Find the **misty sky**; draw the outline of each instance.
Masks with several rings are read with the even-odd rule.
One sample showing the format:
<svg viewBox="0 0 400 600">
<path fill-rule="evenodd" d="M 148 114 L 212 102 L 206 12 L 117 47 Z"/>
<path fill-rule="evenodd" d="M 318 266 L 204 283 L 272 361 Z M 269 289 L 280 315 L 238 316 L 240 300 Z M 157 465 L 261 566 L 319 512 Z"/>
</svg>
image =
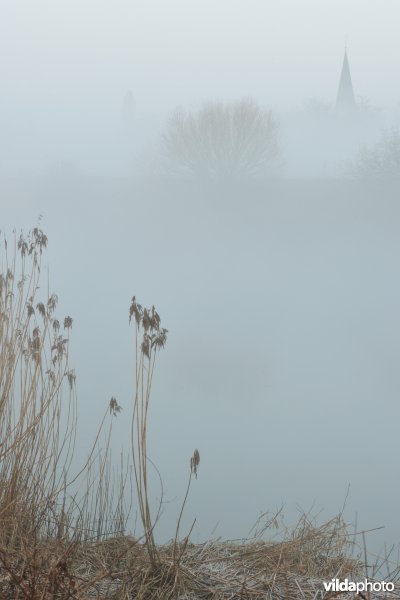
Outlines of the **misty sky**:
<svg viewBox="0 0 400 600">
<path fill-rule="evenodd" d="M 3 106 L 42 106 L 89 105 L 94 112 L 105 108 L 118 110 L 125 90 L 131 88 L 138 104 L 154 110 L 198 101 L 206 97 L 236 98 L 243 95 L 251 95 L 274 106 L 293 107 L 312 96 L 333 102 L 336 92 L 346 35 L 356 94 L 369 99 L 373 104 L 392 105 L 398 102 L 400 93 L 397 77 L 400 54 L 398 40 L 399 4 L 398 0 L 273 0 L 204 0 L 200 3 L 189 0 L 153 1 L 105 0 L 2 0 L 0 11 L 0 76 Z"/>
<path fill-rule="evenodd" d="M 110 173 L 132 170 L 133 163 L 153 151 L 169 113 L 178 106 L 197 109 L 207 100 L 235 101 L 244 97 L 253 97 L 262 105 L 274 111 L 283 122 L 289 112 L 296 111 L 313 98 L 333 107 L 336 97 L 346 38 L 356 99 L 394 112 L 399 108 L 400 91 L 396 76 L 400 59 L 397 25 L 400 17 L 398 0 L 370 1 L 353 0 L 299 1 L 224 0 L 196 2 L 184 0 L 138 2 L 121 0 L 111 2 L 86 0 L 55 1 L 3 0 L 0 9 L 0 173 L 39 173 L 62 161 L 72 163 L 84 171 Z M 315 153 L 321 164 L 311 170 L 302 160 L 303 133 L 292 129 L 285 148 L 289 175 L 338 171 L 327 166 L 333 157 L 322 157 L 321 148 Z M 135 130 L 130 146 L 122 149 L 121 130 L 122 105 L 128 89 L 134 97 Z M 376 140 L 380 128 L 394 122 L 391 116 L 364 135 L 359 135 L 344 153 L 346 159 L 354 155 L 360 144 Z M 297 155 L 295 162 L 290 157 L 293 147 Z M 335 149 L 332 163 L 340 160 Z"/>
</svg>

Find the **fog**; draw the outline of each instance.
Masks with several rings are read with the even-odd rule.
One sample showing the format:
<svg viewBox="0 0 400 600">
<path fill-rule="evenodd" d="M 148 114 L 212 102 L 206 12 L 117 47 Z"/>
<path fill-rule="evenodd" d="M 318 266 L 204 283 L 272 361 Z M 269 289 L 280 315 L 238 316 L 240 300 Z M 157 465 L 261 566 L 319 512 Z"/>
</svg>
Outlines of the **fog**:
<svg viewBox="0 0 400 600">
<path fill-rule="evenodd" d="M 193 539 L 246 537 L 259 514 L 283 507 L 286 522 L 293 523 L 302 509 L 324 521 L 340 511 L 346 498 L 345 518 L 352 524 L 357 516 L 359 528 L 386 527 L 368 535 L 371 550 L 399 542 L 397 448 L 400 341 L 400 237 L 400 142 L 395 133 L 400 125 L 399 92 L 395 77 L 400 59 L 397 26 L 400 9 L 395 1 L 267 1 L 173 2 L 3 1 L 0 22 L 0 182 L 1 230 L 7 233 L 36 226 L 39 217 L 50 242 L 45 258 L 52 290 L 60 297 L 60 312 L 72 315 L 71 360 L 76 371 L 79 408 L 78 448 L 82 462 L 110 397 L 115 396 L 124 410 L 114 423 L 114 449 L 129 448 L 129 424 L 124 416 L 133 400 L 134 338 L 127 316 L 131 297 L 157 308 L 170 336 L 156 366 L 150 421 L 149 453 L 163 477 L 165 506 L 155 534 L 162 542 L 173 536 L 194 448 L 201 454 L 198 480 L 193 483 L 185 515 L 186 530 L 196 516 Z M 235 177 L 240 160 L 232 171 L 207 171 L 209 162 L 175 172 L 166 161 L 165 141 L 172 112 L 178 107 L 195 119 L 204 106 L 233 107 L 248 98 L 275 119 L 276 137 L 267 169 Z M 342 112 L 335 105 L 346 41 L 357 109 Z"/>
</svg>

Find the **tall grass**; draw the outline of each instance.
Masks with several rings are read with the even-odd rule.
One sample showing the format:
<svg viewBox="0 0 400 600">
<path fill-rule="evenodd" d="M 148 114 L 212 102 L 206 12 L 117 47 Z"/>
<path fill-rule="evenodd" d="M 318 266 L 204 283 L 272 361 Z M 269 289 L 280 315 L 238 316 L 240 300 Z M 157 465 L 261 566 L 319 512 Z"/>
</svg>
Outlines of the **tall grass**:
<svg viewBox="0 0 400 600">
<path fill-rule="evenodd" d="M 14 234 L 9 242 L 3 234 L 1 239 L 0 270 L 0 563 L 10 575 L 23 597 L 34 598 L 39 593 L 55 593 L 55 589 L 68 583 L 66 560 L 80 542 L 123 533 L 127 518 L 124 509 L 130 469 L 122 459 L 120 469 L 113 472 L 110 446 L 112 418 L 107 426 L 108 406 L 105 412 L 88 458 L 78 473 L 70 474 L 75 449 L 77 425 L 76 375 L 69 362 L 69 348 L 73 319 L 68 315 L 61 319 L 56 314 L 58 299 L 42 276 L 42 257 L 47 245 L 47 236 L 38 226 L 25 236 Z M 48 578 L 42 575 L 40 586 L 34 576 L 35 568 L 27 575 L 29 564 L 41 565 L 39 571 L 48 568 Z M 62 571 L 63 575 L 56 585 L 53 570 L 56 556 L 57 571 Z M 44 552 L 50 541 L 53 546 L 52 555 Z M 105 450 L 101 452 L 99 446 L 105 437 Z M 109 410 L 115 413 L 116 408 L 111 401 Z"/>
<path fill-rule="evenodd" d="M 79 585 L 71 573 L 72 565 L 83 547 L 126 535 L 134 494 L 143 528 L 143 541 L 152 574 L 157 578 L 163 565 L 168 569 L 177 563 L 179 522 L 177 526 L 173 559 L 166 562 L 160 555 L 153 531 L 160 514 L 162 498 L 156 514 L 152 515 L 149 488 L 149 468 L 156 468 L 149 459 L 147 449 L 148 413 L 157 354 L 166 345 L 167 333 L 154 306 L 149 309 L 142 307 L 133 297 L 128 318 L 134 322 L 136 354 L 134 388 L 131 410 L 131 456 L 122 454 L 117 465 L 111 455 L 113 421 L 121 409 L 116 399 L 112 397 L 106 407 L 88 457 L 78 472 L 72 472 L 77 432 L 77 408 L 76 377 L 69 358 L 73 319 L 68 315 L 62 318 L 57 317 L 58 296 L 50 290 L 48 281 L 44 281 L 42 263 L 48 238 L 38 226 L 25 236 L 14 233 L 10 242 L 3 234 L 0 241 L 0 538 L 0 565 L 8 574 L 15 593 L 27 598 L 44 597 L 77 597 L 89 584 L 109 576 L 132 546 L 139 542 L 135 539 L 113 556 L 113 566 L 98 565 Z M 191 464 L 191 472 L 197 472 L 199 457 L 197 450 Z"/>
<path fill-rule="evenodd" d="M 160 502 L 157 514 L 153 517 L 150 509 L 148 464 L 157 470 L 154 464 L 149 460 L 147 448 L 148 415 L 154 371 L 158 352 L 164 348 L 167 340 L 167 330 L 161 326 L 161 319 L 154 306 L 147 308 L 139 304 L 133 296 L 129 312 L 129 321 L 134 321 L 135 333 L 136 360 L 135 365 L 135 391 L 131 435 L 132 460 L 141 520 L 143 526 L 145 543 L 153 570 L 161 563 L 154 534 L 154 527 L 160 515 L 160 509 L 162 505 L 162 497 Z M 196 449 L 190 460 L 190 474 L 187 488 L 177 523 L 174 542 L 173 563 L 176 567 L 179 560 L 178 555 L 184 551 L 185 545 L 178 553 L 179 531 L 181 519 L 188 495 L 193 473 L 197 478 L 197 471 L 200 460 L 200 452 Z"/>
<path fill-rule="evenodd" d="M 151 564 L 154 568 L 158 561 L 158 553 L 154 537 L 153 524 L 149 500 L 148 481 L 147 428 L 148 414 L 155 364 L 158 350 L 162 349 L 165 345 L 167 337 L 167 330 L 161 327 L 161 323 L 159 315 L 153 305 L 151 309 L 143 308 L 133 296 L 129 314 L 130 321 L 134 316 L 135 328 L 135 345 L 136 349 L 135 376 L 135 392 L 131 433 L 131 442 L 132 456 L 140 515 L 144 530 L 146 546 Z"/>
<path fill-rule="evenodd" d="M 73 320 L 68 315 L 61 321 L 56 318 L 57 295 L 48 293 L 43 298 L 43 287 L 40 283 L 42 253 L 47 244 L 47 238 L 39 228 L 35 228 L 25 239 L 22 234 L 9 245 L 4 237 L 0 281 L 0 512 L 0 543 L 19 546 L 27 535 L 40 536 L 52 530 L 52 523 L 56 520 L 57 502 L 60 493 L 64 488 L 74 450 L 76 426 L 76 404 L 75 375 L 69 364 L 68 346 Z"/>
<path fill-rule="evenodd" d="M 25 236 L 14 233 L 10 242 L 3 235 L 0 240 L 0 598 L 35 600 L 106 598 L 117 600 L 136 598 L 142 600 L 232 598 L 278 598 L 315 597 L 319 589 L 306 578 L 322 575 L 327 578 L 359 571 L 359 561 L 348 559 L 345 553 L 348 540 L 341 516 L 319 529 L 305 517 L 286 540 L 271 544 L 256 538 L 246 544 L 216 542 L 194 545 L 189 542 L 190 530 L 181 541 L 180 526 L 192 482 L 198 471 L 200 456 L 197 448 L 190 459 L 188 482 L 171 543 L 163 546 L 157 543 L 155 533 L 162 505 L 152 509 L 149 481 L 151 469 L 158 470 L 148 457 L 149 409 L 157 357 L 166 344 L 168 333 L 154 307 L 142 307 L 133 296 L 128 317 L 134 326 L 135 362 L 131 414 L 130 453 L 114 460 L 111 453 L 113 424 L 121 409 L 115 397 L 106 404 L 89 455 L 77 472 L 72 469 L 77 433 L 77 400 L 75 372 L 70 364 L 69 355 L 74 322 L 71 316 L 57 317 L 58 299 L 43 276 L 42 262 L 48 238 L 38 226 Z M 143 530 L 139 539 L 131 535 L 128 525 L 134 497 Z"/>
</svg>

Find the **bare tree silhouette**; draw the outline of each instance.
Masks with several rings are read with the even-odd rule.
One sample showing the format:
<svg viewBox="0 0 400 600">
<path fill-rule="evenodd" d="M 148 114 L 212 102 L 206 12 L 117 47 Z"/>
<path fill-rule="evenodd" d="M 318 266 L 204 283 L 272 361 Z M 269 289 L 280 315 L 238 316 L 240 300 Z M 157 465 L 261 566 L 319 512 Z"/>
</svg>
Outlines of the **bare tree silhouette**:
<svg viewBox="0 0 400 600">
<path fill-rule="evenodd" d="M 360 179 L 400 179 L 400 131 L 395 128 L 383 131 L 381 137 L 376 144 L 369 146 L 363 146 L 356 161 L 350 164 L 348 171 L 351 176 Z"/>
<path fill-rule="evenodd" d="M 169 171 L 181 175 L 195 175 L 208 178 L 224 178 L 228 179 L 266 175 L 270 174 L 276 166 L 276 159 L 279 153 L 278 142 L 279 125 L 271 111 L 263 109 L 254 100 L 245 99 L 236 103 L 208 102 L 195 114 L 179 109 L 171 114 L 162 138 L 162 148 L 166 166 Z"/>
</svg>

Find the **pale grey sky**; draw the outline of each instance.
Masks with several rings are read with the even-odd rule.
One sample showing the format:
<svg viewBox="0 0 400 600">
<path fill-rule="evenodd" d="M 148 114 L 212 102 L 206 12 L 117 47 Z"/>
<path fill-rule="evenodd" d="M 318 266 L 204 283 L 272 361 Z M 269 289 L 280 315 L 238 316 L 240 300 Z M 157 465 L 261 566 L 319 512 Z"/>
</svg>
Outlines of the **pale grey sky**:
<svg viewBox="0 0 400 600">
<path fill-rule="evenodd" d="M 184 104 L 210 97 L 231 98 L 246 94 L 280 107 L 293 107 L 312 95 L 333 101 L 336 91 L 345 39 L 347 35 L 355 91 L 375 104 L 391 106 L 400 100 L 400 90 L 397 76 L 400 60 L 398 29 L 400 6 L 398 0 L 253 0 L 145 0 L 2 0 L 0 10 L 0 75 L 3 102 L 28 103 L 95 103 L 99 106 L 119 106 L 126 89 L 131 88 L 138 103 L 155 108 Z"/>
</svg>

